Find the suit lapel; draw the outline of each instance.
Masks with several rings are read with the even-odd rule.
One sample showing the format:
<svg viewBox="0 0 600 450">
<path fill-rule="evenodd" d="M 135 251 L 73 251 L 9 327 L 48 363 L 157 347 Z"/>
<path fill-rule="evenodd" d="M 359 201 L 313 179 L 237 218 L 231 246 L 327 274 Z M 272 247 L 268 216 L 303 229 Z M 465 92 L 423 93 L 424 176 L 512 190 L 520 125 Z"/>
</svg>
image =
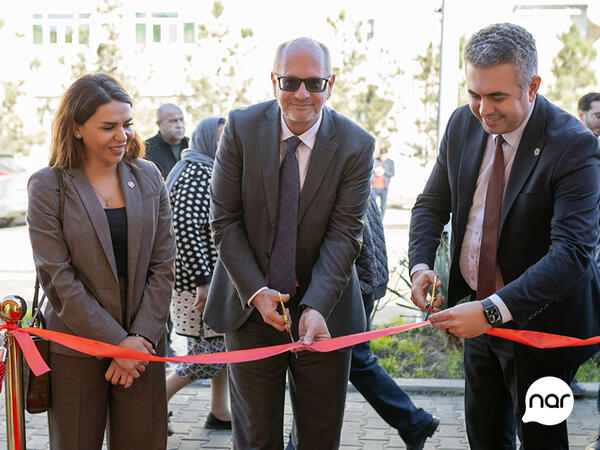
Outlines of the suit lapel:
<svg viewBox="0 0 600 450">
<path fill-rule="evenodd" d="M 258 157 L 262 172 L 263 183 L 269 219 L 272 225 L 276 226 L 277 222 L 279 184 L 280 148 L 280 140 L 281 132 L 279 108 L 277 101 L 273 101 L 272 105 L 265 113 L 265 120 L 258 124 Z"/>
<path fill-rule="evenodd" d="M 141 188 L 137 179 L 133 176 L 132 169 L 122 161 L 118 166 L 118 175 L 125 202 L 127 221 L 127 238 L 128 278 L 129 282 L 128 291 L 132 288 L 135 276 L 136 269 L 136 265 L 131 263 L 137 260 L 140 248 L 143 231 L 143 202 Z"/>
<path fill-rule="evenodd" d="M 512 166 L 504 195 L 501 213 L 499 229 L 499 237 L 501 234 L 502 228 L 508 214 L 516 198 L 540 157 L 544 145 L 546 140 L 544 135 L 545 125 L 545 106 L 542 98 L 538 96 L 532 113 L 521 138 Z"/>
<path fill-rule="evenodd" d="M 107 262 L 114 275 L 115 283 L 118 283 L 115 260 L 112 245 L 112 241 L 105 212 L 82 168 L 78 168 L 71 171 L 73 185 L 79 196 L 85 209 L 86 209 L 92 225 L 96 233 L 101 246 L 105 254 Z"/>
<path fill-rule="evenodd" d="M 479 174 L 481 164 L 489 136 L 483 129 L 478 121 L 473 117 L 469 122 L 465 144 L 462 150 L 458 181 L 458 215 L 457 236 L 463 236 L 465 231 L 470 208 L 471 208 Z"/>
<path fill-rule="evenodd" d="M 314 147 L 311 152 L 310 160 L 305 181 L 300 195 L 298 215 L 298 225 L 301 221 L 324 178 L 337 149 L 338 145 L 334 138 L 337 133 L 331 114 L 328 108 L 324 107 L 322 111 L 323 116 L 321 124 L 318 131 Z"/>
</svg>

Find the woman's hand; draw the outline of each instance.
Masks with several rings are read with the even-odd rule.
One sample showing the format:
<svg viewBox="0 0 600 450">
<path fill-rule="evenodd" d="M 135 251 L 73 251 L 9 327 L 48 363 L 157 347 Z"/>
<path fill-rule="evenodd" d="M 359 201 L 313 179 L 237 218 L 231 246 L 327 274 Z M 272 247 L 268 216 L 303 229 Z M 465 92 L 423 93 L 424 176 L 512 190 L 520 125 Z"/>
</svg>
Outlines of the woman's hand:
<svg viewBox="0 0 600 450">
<path fill-rule="evenodd" d="M 206 285 L 196 286 L 196 298 L 192 306 L 192 310 L 202 312 L 204 309 L 206 302 L 209 288 L 209 284 L 204 284 Z"/>
<path fill-rule="evenodd" d="M 133 376 L 119 366 L 115 360 L 112 360 L 110 364 L 108 369 L 105 374 L 105 380 L 110 382 L 114 385 L 121 384 L 124 388 L 128 388 L 132 385 L 134 380 Z"/>
<path fill-rule="evenodd" d="M 119 345 L 119 346 L 127 349 L 143 353 L 154 355 L 155 352 L 150 342 L 140 336 L 127 336 Z M 149 362 L 147 361 L 125 359 L 115 358 L 116 364 L 134 378 L 139 378 L 141 372 L 144 372 Z"/>
</svg>

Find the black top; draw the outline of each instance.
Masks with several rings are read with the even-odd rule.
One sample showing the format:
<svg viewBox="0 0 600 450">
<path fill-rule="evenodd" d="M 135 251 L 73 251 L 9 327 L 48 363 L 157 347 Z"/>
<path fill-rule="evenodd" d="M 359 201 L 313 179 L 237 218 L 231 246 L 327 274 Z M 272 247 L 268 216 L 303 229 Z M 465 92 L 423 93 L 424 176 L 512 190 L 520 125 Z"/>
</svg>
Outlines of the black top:
<svg viewBox="0 0 600 450">
<path fill-rule="evenodd" d="M 155 163 L 158 167 L 165 180 L 166 178 L 173 167 L 180 158 L 180 154 L 182 150 L 188 148 L 189 139 L 185 136 L 175 147 L 165 141 L 160 133 L 145 141 L 146 147 L 146 151 L 145 158 Z"/>
<path fill-rule="evenodd" d="M 110 231 L 116 266 L 118 277 L 127 277 L 127 223 L 126 210 L 125 206 L 120 208 L 108 209 L 104 210 L 106 214 Z"/>
</svg>

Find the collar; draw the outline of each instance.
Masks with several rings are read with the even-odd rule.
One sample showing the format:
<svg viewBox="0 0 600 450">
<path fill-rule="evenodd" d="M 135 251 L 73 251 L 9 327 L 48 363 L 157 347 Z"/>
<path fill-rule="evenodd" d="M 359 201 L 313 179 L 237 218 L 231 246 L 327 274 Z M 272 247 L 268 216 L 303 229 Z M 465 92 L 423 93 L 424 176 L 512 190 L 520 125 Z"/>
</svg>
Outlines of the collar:
<svg viewBox="0 0 600 450">
<path fill-rule="evenodd" d="M 534 101 L 531 105 L 528 115 L 526 117 L 519 126 L 519 127 L 511 132 L 507 133 L 502 133 L 503 138 L 513 149 L 518 149 L 519 144 L 523 134 L 526 126 L 532 114 L 534 107 L 535 103 Z M 498 134 L 491 134 L 492 138 L 494 142 Z"/>
<path fill-rule="evenodd" d="M 306 131 L 297 137 L 305 144 L 305 145 L 311 149 L 313 149 L 316 140 L 316 136 L 320 125 L 322 120 L 323 112 L 321 111 L 317 120 L 313 126 Z M 288 127 L 283 117 L 283 113 L 280 113 L 281 129 L 281 141 L 284 141 L 294 135 Z"/>
</svg>

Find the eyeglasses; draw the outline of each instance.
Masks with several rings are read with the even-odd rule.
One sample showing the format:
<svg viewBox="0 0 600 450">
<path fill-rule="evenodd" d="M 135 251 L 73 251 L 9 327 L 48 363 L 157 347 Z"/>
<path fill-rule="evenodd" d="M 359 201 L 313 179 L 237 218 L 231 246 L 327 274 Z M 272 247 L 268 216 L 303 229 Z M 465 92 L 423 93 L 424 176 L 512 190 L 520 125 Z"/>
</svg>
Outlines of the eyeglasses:
<svg viewBox="0 0 600 450">
<path fill-rule="evenodd" d="M 305 87 L 309 92 L 318 93 L 324 92 L 326 88 L 328 82 L 330 78 L 300 78 L 288 76 L 277 76 L 279 86 L 282 91 L 292 92 L 297 91 L 302 83 L 304 82 Z"/>
</svg>

